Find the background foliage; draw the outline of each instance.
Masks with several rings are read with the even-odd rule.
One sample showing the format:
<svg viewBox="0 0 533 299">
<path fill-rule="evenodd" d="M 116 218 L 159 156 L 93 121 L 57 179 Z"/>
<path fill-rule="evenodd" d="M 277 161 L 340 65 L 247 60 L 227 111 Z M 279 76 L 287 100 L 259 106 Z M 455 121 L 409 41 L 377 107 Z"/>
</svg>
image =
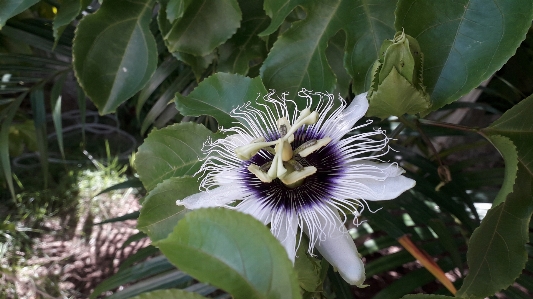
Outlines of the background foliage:
<svg viewBox="0 0 533 299">
<path fill-rule="evenodd" d="M 533 54 L 531 29 L 533 2 L 525 0 L 400 1 L 216 0 L 105 0 L 21 1 L 7 0 L 0 2 L 0 160 L 1 170 L 0 256 L 17 249 L 31 243 L 32 237 L 17 230 L 15 223 L 39 222 L 40 216 L 58 210 L 51 203 L 72 198 L 68 183 L 55 166 L 74 164 L 91 152 L 95 157 L 107 157 L 106 165 L 111 165 L 111 155 L 124 163 L 139 140 L 142 144 L 135 155 L 136 175 L 106 191 L 143 185 L 146 191 L 141 210 L 107 222 L 138 218 L 136 239 L 150 238 L 153 243 L 122 263 L 117 273 L 96 287 L 90 297 L 127 285 L 109 298 L 127 298 L 144 293 L 141 298 L 201 298 L 207 296 L 218 298 L 330 298 L 398 298 L 412 292 L 440 295 L 408 295 L 404 298 L 483 298 L 497 294 L 511 298 L 527 298 L 533 294 L 533 252 L 529 242 L 530 220 L 533 209 L 533 123 L 528 113 L 533 109 Z M 421 79 L 432 104 L 418 115 L 387 115 L 373 124 L 388 130 L 397 151 L 382 159 L 399 162 L 418 186 L 393 201 L 368 207 L 372 210 L 384 209 L 361 216 L 366 222 L 349 230 L 366 262 L 368 289 L 351 289 L 324 260 L 301 253 L 293 268 L 268 230 L 249 217 L 230 211 L 208 210 L 188 213 L 173 203 L 199 190 L 195 174 L 201 163 L 203 142 L 225 136 L 217 129 L 232 126 L 231 109 L 273 89 L 293 95 L 302 88 L 338 94 L 349 101 L 354 95 L 371 89 L 374 62 L 383 56 L 381 44 L 401 30 L 418 41 L 421 51 Z M 93 107 L 102 115 L 115 112 L 118 124 L 106 138 L 117 141 L 110 145 L 102 142 L 102 125 L 91 123 Z M 43 172 L 37 183 L 25 183 L 30 174 L 17 172 L 20 157 L 31 157 Z M 25 202 L 29 185 L 38 186 L 41 200 L 34 206 Z M 494 203 L 484 218 L 478 215 L 479 203 Z M 377 89 L 389 94 L 398 89 L 396 85 L 379 85 Z M 242 265 L 220 262 L 226 259 L 241 259 Z M 269 287 L 264 280 L 267 272 L 275 279 Z M 395 106 L 407 113 L 408 103 Z M 76 123 L 66 124 L 70 114 Z M 59 196 L 46 196 L 59 190 Z M 273 261 L 266 265 L 267 254 Z M 477 124 L 475 115 L 483 115 Z"/>
</svg>

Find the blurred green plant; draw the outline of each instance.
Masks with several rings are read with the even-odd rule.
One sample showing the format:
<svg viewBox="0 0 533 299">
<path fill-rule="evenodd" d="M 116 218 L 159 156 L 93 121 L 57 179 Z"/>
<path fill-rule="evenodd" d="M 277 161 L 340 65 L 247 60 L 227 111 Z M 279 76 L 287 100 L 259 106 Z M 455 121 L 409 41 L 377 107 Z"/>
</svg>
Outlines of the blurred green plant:
<svg viewBox="0 0 533 299">
<path fill-rule="evenodd" d="M 49 150 L 46 111 L 50 113 L 61 159 L 69 160 L 61 117 L 64 106 L 78 106 L 80 126 L 87 128 L 86 93 L 102 115 L 116 110 L 120 124 L 143 136 L 154 126 L 138 152 L 136 166 L 147 193 L 141 210 L 106 222 L 139 218 L 138 227 L 143 231 L 132 239 L 150 237 L 154 243 L 126 261 L 116 275 L 103 282 L 91 296 L 128 284 L 109 298 L 125 298 L 162 288 L 179 288 L 218 298 L 230 297 L 212 286 L 194 283 L 192 277 L 173 266 L 171 262 L 239 298 L 352 298 L 354 294 L 375 298 L 397 298 L 413 292 L 435 293 L 446 299 L 454 288 L 443 289 L 427 269 L 414 266 L 415 257 L 400 246 L 407 243 L 423 265 L 451 274 L 458 298 L 483 298 L 501 291 L 509 298 L 526 298 L 533 293 L 531 248 L 529 234 L 532 203 L 531 155 L 533 123 L 527 115 L 531 108 L 533 53 L 531 27 L 533 4 L 526 0 L 498 1 L 356 1 L 236 1 L 126 0 L 82 1 L 7 1 L 0 3 L 0 161 L 4 188 L 15 203 L 21 191 L 9 159 L 22 152 L 38 149 L 45 185 L 55 185 L 50 179 Z M 432 100 L 429 109 L 402 94 L 403 107 L 390 107 L 390 97 L 380 99 L 376 115 L 383 119 L 378 125 L 389 130 L 395 151 L 382 159 L 398 162 L 418 185 L 375 213 L 365 212 L 358 221 L 368 221 L 350 231 L 365 258 L 369 289 L 351 289 L 325 261 L 301 253 L 294 269 L 282 261 L 278 265 L 289 278 L 290 289 L 301 285 L 303 291 L 274 294 L 265 289 L 254 288 L 262 277 L 231 275 L 222 270 L 219 277 L 209 271 L 217 259 L 231 258 L 232 252 L 223 250 L 212 259 L 195 259 L 193 269 L 188 268 L 170 241 L 210 244 L 216 237 L 194 233 L 209 228 L 209 220 L 227 217 L 221 211 L 211 210 L 186 214 L 174 201 L 198 192 L 198 177 L 192 177 L 200 167 L 204 140 L 221 138 L 220 126 L 229 128 L 235 120 L 230 112 L 238 105 L 254 100 L 268 89 L 289 93 L 288 100 L 302 88 L 323 92 L 335 92 L 348 101 L 355 95 L 376 87 L 371 66 L 376 62 L 391 67 L 376 83 L 390 95 L 400 91 L 400 79 L 387 81 L 393 68 L 407 80 L 420 79 L 417 86 Z M 407 63 L 404 56 L 389 66 L 378 46 L 400 30 L 417 42 L 424 57 L 423 66 L 415 63 L 416 77 L 411 77 L 400 69 Z M 455 118 L 464 109 L 501 119 L 482 129 L 457 125 L 462 118 Z M 504 163 L 480 166 L 496 159 L 492 156 L 458 160 L 452 157 L 490 144 L 502 154 Z M 473 138 L 475 142 L 436 149 L 437 139 L 459 136 Z M 148 293 L 140 297 L 196 298 L 200 296 L 174 290 Z M 474 201 L 494 203 L 481 223 Z M 473 96 L 473 102 L 457 101 L 481 84 L 482 95 Z M 111 186 L 110 190 L 140 185 L 136 178 Z M 13 231 L 13 218 L 6 217 L 1 224 L 5 231 Z M 256 224 L 255 239 L 270 238 L 268 230 L 261 230 Z M 420 112 L 431 113 L 423 119 L 412 115 Z M 255 250 L 245 249 L 241 254 L 253 256 Z M 385 286 L 375 277 L 387 277 Z M 250 264 L 250 270 L 259 271 L 258 265 Z M 427 295 L 407 295 L 422 299 Z M 166 256 L 160 256 L 159 245 Z"/>
</svg>

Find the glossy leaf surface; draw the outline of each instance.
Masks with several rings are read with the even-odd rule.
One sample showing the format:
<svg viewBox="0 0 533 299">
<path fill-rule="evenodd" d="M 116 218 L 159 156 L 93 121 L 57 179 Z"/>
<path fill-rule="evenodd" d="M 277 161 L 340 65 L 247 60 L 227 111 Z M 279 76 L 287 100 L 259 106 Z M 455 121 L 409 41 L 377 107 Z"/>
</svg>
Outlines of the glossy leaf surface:
<svg viewBox="0 0 533 299">
<path fill-rule="evenodd" d="M 2 0 L 0 3 L 0 30 L 3 27 L 8 19 L 22 12 L 38 2 L 40 0 Z"/>
<path fill-rule="evenodd" d="M 189 213 L 181 220 L 167 239 L 157 242 L 159 247 L 172 263 L 195 278 L 221 288 L 230 293 L 237 299 L 274 298 L 301 298 L 298 284 L 295 272 L 285 250 L 266 227 L 251 216 L 233 210 L 209 208 L 196 210 Z"/>
<path fill-rule="evenodd" d="M 149 24 L 152 14 L 153 0 L 134 1 L 128 0 L 118 0 L 116 1 L 105 1 L 97 12 L 82 19 L 78 26 L 73 46 L 74 68 L 78 81 L 86 93 L 98 108 L 101 114 L 111 113 L 122 103 L 131 97 L 145 85 L 154 72 L 157 65 L 157 52 L 155 40 L 149 29 Z"/>
<path fill-rule="evenodd" d="M 185 198 L 185 197 L 199 192 L 199 182 L 197 178 L 191 177 L 173 177 L 157 185 L 147 196 L 144 201 L 138 221 L 137 228 L 147 234 L 153 242 L 166 238 L 173 230 L 179 220 L 183 218 L 186 213 L 183 207 L 176 205 L 176 201 Z"/>
<path fill-rule="evenodd" d="M 256 102 L 257 97 L 262 98 L 267 92 L 259 77 L 252 79 L 238 75 L 218 73 L 201 82 L 187 97 L 180 94 L 176 94 L 176 105 L 181 114 L 191 116 L 210 115 L 216 118 L 219 125 L 228 128 L 233 126 L 238 120 L 231 116 L 230 113 L 233 109 L 248 102 Z"/>
<path fill-rule="evenodd" d="M 404 30 L 408 34 L 417 39 L 424 54 L 424 81 L 433 103 L 431 110 L 435 110 L 456 100 L 461 96 L 467 93 L 488 78 L 506 62 L 515 52 L 517 48 L 524 39 L 533 18 L 533 2 L 526 0 L 504 0 L 492 1 L 472 0 L 450 1 L 430 1 L 400 0 L 396 12 L 395 28 L 399 31 Z"/>
<path fill-rule="evenodd" d="M 53 32 L 55 43 L 57 43 L 60 37 L 67 25 L 71 23 L 80 13 L 83 8 L 90 4 L 91 0 L 64 0 L 61 4 L 54 19 L 53 26 Z"/>
<path fill-rule="evenodd" d="M 180 13 L 180 9 L 175 10 L 169 10 L 175 13 L 170 15 L 170 19 L 176 18 L 171 24 L 166 15 L 161 14 L 158 20 L 162 34 L 170 53 L 182 52 L 198 56 L 204 56 L 208 54 L 232 36 L 240 25 L 241 17 L 241 12 L 236 0 L 201 0 L 199 1 L 190 1 L 190 4 L 184 9 L 182 17 L 178 17 Z M 170 1 L 173 6 L 175 1 Z M 167 8 L 166 12 L 170 12 Z"/>
<path fill-rule="evenodd" d="M 490 126 L 483 131 L 502 154 L 506 163 L 505 181 L 492 209 L 488 211 L 479 228 L 474 231 L 469 244 L 468 261 L 470 271 L 462 287 L 458 292 L 458 296 L 465 296 L 486 297 L 511 285 L 524 269 L 527 258 L 527 252 L 525 246 L 529 239 L 528 232 L 529 223 L 533 210 L 533 153 L 531 149 L 533 145 L 533 125 L 530 120 L 530 112 L 533 107 L 533 97 L 529 97 L 509 110 Z"/>
<path fill-rule="evenodd" d="M 262 34 L 266 35 L 275 31 L 287 16 L 296 6 L 301 5 L 306 13 L 306 19 L 292 23 L 291 28 L 284 32 L 275 43 L 261 69 L 261 75 L 266 87 L 285 92 L 290 92 L 293 97 L 301 88 L 324 92 L 334 90 L 336 83 L 336 76 L 329 65 L 325 54 L 329 39 L 333 37 L 340 30 L 344 30 L 346 37 L 344 60 L 344 66 L 353 79 L 353 90 L 356 94 L 365 91 L 370 85 L 370 73 L 373 63 L 378 57 L 378 51 L 383 40 L 392 38 L 395 32 L 393 24 L 396 2 L 387 0 L 361 1 L 338 0 L 332 1 L 306 1 L 302 0 L 290 1 L 273 0 L 265 2 L 265 9 L 268 15 L 273 19 L 270 25 Z"/>
<path fill-rule="evenodd" d="M 220 137 L 218 134 L 214 134 L 202 125 L 191 123 L 180 123 L 159 130 L 155 130 L 150 133 L 143 144 L 139 148 L 135 161 L 135 167 L 146 189 L 150 191 L 158 184 L 169 178 L 195 174 L 202 163 L 200 160 L 204 157 L 204 153 L 201 151 L 203 144 L 208 138 L 216 139 Z"/>
<path fill-rule="evenodd" d="M 218 64 L 218 71 L 225 72 L 236 73 L 246 75 L 248 72 L 250 64 L 254 59 L 261 61 L 266 54 L 266 43 L 257 34 L 265 29 L 269 23 L 269 19 L 263 10 L 261 1 L 255 1 L 241 0 L 239 3 L 242 11 L 243 17 L 240 28 L 237 31 L 225 44 L 220 47 L 220 60 Z"/>
</svg>

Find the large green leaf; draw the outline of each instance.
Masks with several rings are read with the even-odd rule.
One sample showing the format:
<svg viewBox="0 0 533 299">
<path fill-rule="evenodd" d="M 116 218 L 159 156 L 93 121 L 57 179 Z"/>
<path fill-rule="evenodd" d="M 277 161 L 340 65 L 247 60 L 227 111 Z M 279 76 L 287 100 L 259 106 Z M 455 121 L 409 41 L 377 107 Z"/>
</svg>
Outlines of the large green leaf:
<svg viewBox="0 0 533 299">
<path fill-rule="evenodd" d="M 395 30 L 402 30 L 417 39 L 424 54 L 424 83 L 434 105 L 430 109 L 435 110 L 454 101 L 474 88 L 500 68 L 513 55 L 520 44 L 524 39 L 533 19 L 533 3 L 529 0 L 498 0 L 494 1 L 472 0 L 450 1 L 428 1 L 400 0 L 396 12 Z"/>
<path fill-rule="evenodd" d="M 143 184 L 148 191 L 152 190 L 156 185 L 169 178 L 195 174 L 199 169 L 202 163 L 201 160 L 206 155 L 201 150 L 204 143 L 208 138 L 217 139 L 221 137 L 221 134 L 214 134 L 202 125 L 191 123 L 179 123 L 159 130 L 155 130 L 151 132 L 140 147 L 135 159 L 135 167 Z"/>
<path fill-rule="evenodd" d="M 101 114 L 111 113 L 123 102 L 130 98 L 145 85 L 154 72 L 157 65 L 157 52 L 155 40 L 149 29 L 154 0 L 135 1 L 131 0 L 116 0 L 114 1 L 105 1 L 97 12 L 82 19 L 79 23 L 73 45 L 74 69 L 79 83 L 98 108 Z"/>
<path fill-rule="evenodd" d="M 529 96 L 509 110 L 496 121 L 487 128 L 482 130 L 484 133 L 491 136 L 496 135 L 501 135 L 510 139 L 516 147 L 519 164 L 526 168 L 529 175 L 533 177 L 533 151 L 531 150 L 533 147 L 533 123 L 531 120 L 531 111 L 533 111 L 533 96 Z"/>
<path fill-rule="evenodd" d="M 237 31 L 225 44 L 220 47 L 220 58 L 218 64 L 218 71 L 234 73 L 245 75 L 247 74 L 251 63 L 254 59 L 261 61 L 266 54 L 266 44 L 257 34 L 265 29 L 269 23 L 269 19 L 263 10 L 261 1 L 255 1 L 241 0 L 239 3 L 243 16 L 241 26 Z"/>
<path fill-rule="evenodd" d="M 281 245 L 264 225 L 251 216 L 232 210 L 216 208 L 196 210 L 188 213 L 178 224 L 168 238 L 156 243 L 171 262 L 184 271 L 201 281 L 206 282 L 225 290 L 232 294 L 236 299 L 277 298 L 301 298 L 297 278 L 287 254 Z"/>
<path fill-rule="evenodd" d="M 79 15 L 83 8 L 84 8 L 92 2 L 89 0 L 64 0 L 61 4 L 54 19 L 53 26 L 53 32 L 55 43 L 57 43 L 61 35 L 68 24 L 69 24 Z"/>
<path fill-rule="evenodd" d="M 480 227 L 476 229 L 469 243 L 468 260 L 470 271 L 457 295 L 484 297 L 492 294 L 511 285 L 524 269 L 527 258 L 525 246 L 528 241 L 528 227 L 533 209 L 533 153 L 531 149 L 533 145 L 533 124 L 530 120 L 529 112 L 533 107 L 533 96 L 530 96 L 509 110 L 499 119 L 490 126 L 482 131 L 497 148 L 503 156 L 506 163 L 505 180 L 493 206 L 484 218 Z"/>
<path fill-rule="evenodd" d="M 131 298 L 134 299 L 204 299 L 207 298 L 198 294 L 185 291 L 177 289 L 170 289 L 168 290 L 159 290 L 142 294 Z"/>
<path fill-rule="evenodd" d="M 378 57 L 378 52 L 383 40 L 392 38 L 395 32 L 393 24 L 396 1 L 386 0 L 362 1 L 337 0 L 333 1 L 308 1 L 302 0 L 290 1 L 274 0 L 265 2 L 265 9 L 268 15 L 273 19 L 271 25 L 261 34 L 269 34 L 275 31 L 284 19 L 296 6 L 300 5 L 306 10 L 306 19 L 296 22 L 278 38 L 261 69 L 261 75 L 267 88 L 272 88 L 285 92 L 289 92 L 294 96 L 301 88 L 305 88 L 317 91 L 333 91 L 335 86 L 336 78 L 327 61 L 325 52 L 329 41 L 339 30 L 344 30 L 346 35 L 344 62 L 345 67 L 353 79 L 353 90 L 357 93 L 364 92 L 370 85 L 370 73 L 373 63 Z"/>
<path fill-rule="evenodd" d="M 202 0 L 198 1 L 187 1 L 188 5 L 174 11 L 173 9 L 167 10 L 165 5 L 167 1 L 163 1 L 164 14 L 159 17 L 158 22 L 166 44 L 170 53 L 183 52 L 198 56 L 204 56 L 210 53 L 218 46 L 230 38 L 236 31 L 240 24 L 241 18 L 241 12 L 238 4 L 236 0 Z M 169 22 L 166 13 L 175 12 L 170 14 L 170 19 L 174 19 L 172 23 Z M 175 1 L 170 1 L 169 5 L 176 5 Z M 177 7 L 185 4 L 181 3 Z"/>
<path fill-rule="evenodd" d="M 470 271 L 457 295 L 464 297 L 471 296 L 482 298 L 489 296 L 511 285 L 524 269 L 527 258 L 527 253 L 524 246 L 528 241 L 528 228 L 533 209 L 532 186 L 533 178 L 527 174 L 527 169 L 521 165 L 519 165 L 517 178 L 513 192 L 508 195 L 506 201 L 488 211 L 479 228 L 475 230 L 470 240 L 467 258 Z"/>
<path fill-rule="evenodd" d="M 183 207 L 176 205 L 176 201 L 185 198 L 185 197 L 199 192 L 199 183 L 197 178 L 189 177 L 175 177 L 166 180 L 155 187 L 144 200 L 140 215 L 138 221 L 137 228 L 147 234 L 153 242 L 166 238 L 171 233 L 178 222 L 186 213 Z"/>
<path fill-rule="evenodd" d="M 256 99 L 268 94 L 259 77 L 253 79 L 237 75 L 221 73 L 217 73 L 201 82 L 187 97 L 180 94 L 176 94 L 176 105 L 181 114 L 191 116 L 210 115 L 216 118 L 219 125 L 227 128 L 233 126 L 238 120 L 232 117 L 230 113 L 233 109 L 248 102 L 256 102 Z"/>
<path fill-rule="evenodd" d="M 2 0 L 0 3 L 0 30 L 3 27 L 8 19 L 22 12 L 39 1 L 40 0 Z"/>
</svg>

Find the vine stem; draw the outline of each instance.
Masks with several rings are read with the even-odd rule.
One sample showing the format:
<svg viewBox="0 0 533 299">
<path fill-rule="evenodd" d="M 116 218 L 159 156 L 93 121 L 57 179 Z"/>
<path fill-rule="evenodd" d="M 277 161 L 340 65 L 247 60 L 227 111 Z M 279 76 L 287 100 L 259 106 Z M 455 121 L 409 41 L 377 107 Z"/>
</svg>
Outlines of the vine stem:
<svg viewBox="0 0 533 299">
<path fill-rule="evenodd" d="M 418 122 L 427 125 L 442 127 L 446 128 L 459 130 L 463 131 L 474 132 L 479 133 L 479 128 L 477 128 L 465 126 L 454 124 L 443 122 L 439 122 L 431 120 L 423 119 L 418 119 Z"/>
<path fill-rule="evenodd" d="M 440 166 L 443 167 L 444 165 L 438 154 L 436 149 L 433 144 L 429 139 L 421 128 L 420 125 L 420 121 L 415 119 L 414 124 L 410 121 L 403 117 L 399 117 L 400 121 L 405 124 L 409 127 L 416 130 L 420 135 L 420 136 L 427 145 Z"/>
</svg>

